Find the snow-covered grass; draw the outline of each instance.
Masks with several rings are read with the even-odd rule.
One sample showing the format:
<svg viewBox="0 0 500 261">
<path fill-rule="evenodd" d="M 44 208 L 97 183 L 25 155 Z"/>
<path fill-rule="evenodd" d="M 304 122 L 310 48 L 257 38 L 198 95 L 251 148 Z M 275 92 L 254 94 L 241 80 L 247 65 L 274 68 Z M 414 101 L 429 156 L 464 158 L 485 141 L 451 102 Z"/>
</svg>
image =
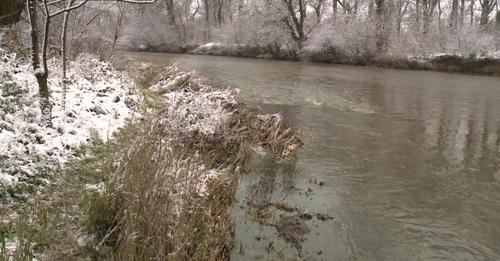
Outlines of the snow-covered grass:
<svg viewBox="0 0 500 261">
<path fill-rule="evenodd" d="M 232 203 L 238 173 L 244 168 L 250 151 L 258 147 L 281 158 L 290 157 L 300 144 L 296 132 L 286 127 L 280 115 L 262 115 L 260 111 L 237 102 L 234 91 L 214 88 L 193 72 L 181 72 L 174 66 L 152 70 L 148 65 L 130 62 L 128 73 L 115 70 L 109 64 L 99 62 L 87 56 L 82 56 L 71 65 L 67 107 L 65 112 L 61 106 L 62 86 L 59 81 L 60 71 L 56 61 L 51 61 L 52 75 L 50 79 L 54 109 L 53 128 L 42 127 L 39 120 L 36 83 L 28 64 L 20 62 L 12 55 L 4 55 L 5 62 L 1 66 L 7 73 L 0 86 L 6 86 L 2 92 L 2 108 L 9 108 L 2 116 L 1 133 L 8 133 L 10 138 L 3 138 L 1 147 L 16 152 L 1 154 L 9 163 L 0 166 L 11 185 L 26 183 L 45 171 L 63 166 L 57 179 L 27 201 L 24 212 L 16 213 L 20 220 L 0 220 L 0 237 L 7 231 L 7 242 L 15 242 L 15 249 L 8 250 L 7 259 L 26 250 L 30 253 L 36 243 L 35 257 L 45 260 L 60 259 L 70 252 L 82 257 L 92 255 L 104 259 L 118 256 L 127 259 L 172 259 L 219 260 L 228 258 L 232 225 L 228 209 Z M 83 153 L 79 153 L 79 145 L 89 145 Z M 137 104 L 141 113 L 135 111 L 131 104 Z M 131 93 L 135 89 L 141 92 L 141 96 Z M 126 121 L 137 116 L 140 120 Z M 96 140 L 108 140 L 102 144 Z M 25 142 L 17 143 L 23 137 Z M 90 146 L 92 153 L 86 153 Z"/>
<path fill-rule="evenodd" d="M 212 90 L 214 91 L 190 92 L 171 92 L 164 95 L 168 107 L 163 119 L 167 125 L 172 127 L 167 128 L 171 135 L 184 135 L 191 132 L 198 131 L 205 135 L 213 135 L 223 129 L 226 122 L 231 115 L 231 111 L 227 111 L 227 106 L 235 105 L 236 102 L 231 92 L 227 90 Z"/>
<path fill-rule="evenodd" d="M 83 145 L 90 144 L 99 140 L 105 140 L 115 131 L 124 125 L 127 119 L 133 118 L 136 113 L 133 108 L 140 97 L 132 93 L 134 80 L 122 72 L 118 71 L 107 63 L 100 62 L 91 56 L 87 55 L 80 56 L 77 60 L 69 64 L 66 107 L 62 108 L 63 90 L 61 64 L 59 60 L 55 59 L 50 60 L 49 85 L 53 110 L 52 127 L 44 127 L 40 120 L 40 111 L 38 99 L 38 86 L 29 63 L 17 59 L 15 54 L 7 54 L 0 51 L 0 182 L 2 187 L 13 186 L 20 182 L 30 183 L 30 179 L 38 179 L 43 174 L 60 167 L 69 160 L 78 157 L 78 148 Z"/>
</svg>

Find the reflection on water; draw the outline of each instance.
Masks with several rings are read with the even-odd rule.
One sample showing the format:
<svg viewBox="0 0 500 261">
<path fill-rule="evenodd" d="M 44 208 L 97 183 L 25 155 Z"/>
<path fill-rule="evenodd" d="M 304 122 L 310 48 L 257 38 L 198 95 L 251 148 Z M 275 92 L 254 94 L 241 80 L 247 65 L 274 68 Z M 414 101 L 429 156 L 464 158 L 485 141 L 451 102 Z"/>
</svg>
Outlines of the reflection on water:
<svg viewBox="0 0 500 261">
<path fill-rule="evenodd" d="M 495 78 L 428 72 L 412 72 L 343 66 L 332 66 L 221 57 L 159 55 L 142 53 L 129 55 L 158 63 L 175 61 L 187 69 L 195 69 L 221 85 L 241 88 L 243 99 L 270 112 L 282 112 L 291 125 L 299 127 L 305 143 L 291 169 L 275 164 L 260 168 L 242 179 L 238 194 L 240 200 L 235 211 L 237 244 L 232 257 L 237 260 L 290 258 L 298 254 L 297 250 L 279 237 L 274 227 L 249 220 L 245 216 L 246 201 L 253 196 L 265 201 L 282 202 L 310 213 L 325 212 L 335 218 L 324 223 L 314 219 L 307 222 L 312 231 L 306 235 L 302 249 L 302 258 L 313 260 L 425 260 L 429 259 L 478 260 L 498 260 L 500 256 L 500 80 Z M 311 182 L 311 178 L 324 182 L 323 187 Z M 283 213 L 274 210 L 272 219 Z"/>
</svg>

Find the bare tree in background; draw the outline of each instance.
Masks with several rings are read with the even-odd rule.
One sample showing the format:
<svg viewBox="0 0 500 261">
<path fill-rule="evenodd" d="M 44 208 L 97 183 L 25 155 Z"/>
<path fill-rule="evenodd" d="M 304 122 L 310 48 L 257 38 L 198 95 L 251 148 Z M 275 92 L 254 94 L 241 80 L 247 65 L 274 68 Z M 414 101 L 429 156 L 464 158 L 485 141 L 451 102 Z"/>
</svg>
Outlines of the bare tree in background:
<svg viewBox="0 0 500 261">
<path fill-rule="evenodd" d="M 117 6 L 116 23 L 115 21 L 113 32 L 111 46 L 109 53 L 108 60 L 110 60 L 113 56 L 117 42 L 119 37 L 120 27 L 122 26 L 123 20 L 128 11 L 127 7 L 129 6 L 124 2 L 117 2 Z"/>
<path fill-rule="evenodd" d="M 292 0 L 280 0 L 280 3 L 272 3 L 268 0 L 268 3 L 273 6 L 281 13 L 282 17 L 282 21 L 286 26 L 289 30 L 291 36 L 301 47 L 307 38 L 307 34 L 305 31 L 305 20 L 307 15 L 306 10 L 306 4 L 305 0 L 300 0 L 296 1 Z"/>
<path fill-rule="evenodd" d="M 378 53 L 406 56 L 425 56 L 435 53 L 446 53 L 462 55 L 472 55 L 485 52 L 492 54 L 494 43 L 493 27 L 490 20 L 499 11 L 492 7 L 499 0 L 312 0 L 162 0 L 162 10 L 153 10 L 154 15 L 149 15 L 150 22 L 147 27 L 130 25 L 129 32 L 146 31 L 141 39 L 134 39 L 132 46 L 140 46 L 154 50 L 193 50 L 181 45 L 192 47 L 215 41 L 227 46 L 228 53 L 243 53 L 233 48 L 240 48 L 246 56 L 248 51 L 252 55 L 274 55 L 276 50 L 285 50 L 295 52 L 305 48 L 309 50 L 326 48 L 330 54 L 346 53 L 359 56 L 366 55 L 367 59 Z M 271 44 L 273 49 L 269 50 Z"/>
<path fill-rule="evenodd" d="M 481 6 L 480 25 L 483 26 L 489 23 L 489 16 L 494 9 L 497 4 L 497 0 L 479 0 Z"/>
<path fill-rule="evenodd" d="M 47 63 L 47 53 L 49 37 L 50 25 L 53 18 L 65 13 L 65 20 L 63 23 L 63 49 L 66 49 L 66 32 L 68 19 L 67 15 L 71 11 L 79 8 L 91 0 L 57 0 L 50 2 L 46 0 L 26 0 L 27 11 L 29 19 L 29 23 L 31 31 L 31 54 L 32 64 L 39 88 L 41 116 L 42 124 L 46 126 L 51 126 L 52 108 L 49 91 L 48 82 L 49 71 Z M 39 31 L 37 23 L 38 11 L 38 4 L 42 7 L 43 20 L 44 24 L 43 31 L 43 40 L 40 51 L 39 36 Z M 154 3 L 156 0 L 118 0 L 115 2 L 122 2 L 140 4 Z M 63 76 L 66 82 L 66 53 L 64 50 L 63 65 L 64 69 Z M 63 8 L 58 7 L 66 2 Z"/>
<path fill-rule="evenodd" d="M 407 16 L 408 9 L 410 5 L 410 1 L 408 0 L 396 0 L 395 5 L 395 20 L 396 26 L 395 24 L 397 35 L 399 36 L 401 32 L 403 20 L 406 14 Z"/>
<path fill-rule="evenodd" d="M 458 16 L 459 0 L 452 0 L 451 13 L 450 11 L 449 22 L 449 26 L 453 28 L 455 28 L 458 24 Z"/>
<path fill-rule="evenodd" d="M 190 9 L 186 10 L 185 4 L 191 6 L 191 1 L 186 1 L 177 3 L 173 0 L 165 0 L 165 5 L 170 23 L 174 26 L 176 31 L 178 43 L 181 46 L 185 44 L 186 38 L 186 31 L 185 24 L 184 20 L 190 19 L 186 14 L 181 11 L 187 11 L 188 14 Z"/>
<path fill-rule="evenodd" d="M 210 23 L 211 17 L 210 19 L 211 1 L 209 0 L 203 0 L 204 11 L 205 25 L 205 40 L 208 41 L 209 41 L 211 37 Z"/>
<path fill-rule="evenodd" d="M 386 5 L 385 0 L 375 0 L 375 4 L 376 24 L 375 30 L 376 30 L 375 36 L 376 34 L 376 44 L 377 52 L 382 53 L 387 51 L 388 40 L 388 36 L 386 20 Z"/>
<path fill-rule="evenodd" d="M 48 30 L 49 30 L 51 14 L 49 12 L 47 1 L 43 0 L 43 5 L 45 16 L 42 50 L 42 56 L 40 61 L 39 40 L 39 33 L 37 25 L 37 4 L 36 0 L 27 0 L 27 8 L 29 16 L 29 22 L 31 29 L 31 52 L 32 64 L 39 87 L 40 103 L 42 122 L 45 126 L 51 126 L 52 111 L 52 107 L 50 102 L 48 84 L 47 80 L 48 78 L 47 54 L 48 36 Z"/>
<path fill-rule="evenodd" d="M 435 10 L 440 0 L 422 0 L 422 6 L 421 6 L 423 14 L 423 26 L 422 31 L 424 35 L 428 35 L 430 25 L 435 13 Z"/>
<path fill-rule="evenodd" d="M 332 0 L 332 20 L 334 26 L 336 24 L 338 8 L 338 0 Z"/>
<path fill-rule="evenodd" d="M 316 17 L 316 23 L 318 24 L 322 22 L 322 20 L 324 13 L 325 10 L 324 9 L 325 0 L 310 0 L 308 3 L 314 11 L 314 13 Z"/>
<path fill-rule="evenodd" d="M 500 12 L 497 12 L 495 19 L 495 29 L 496 47 L 496 51 L 500 51 Z"/>
<path fill-rule="evenodd" d="M 61 40 L 62 49 L 63 79 L 62 78 L 63 88 L 63 92 L 62 107 L 64 111 L 66 109 L 67 87 L 68 82 L 67 75 L 67 29 L 70 11 L 65 11 L 64 13 L 63 24 Z M 75 0 L 68 0 L 66 7 L 67 8 L 71 7 L 73 5 L 74 1 Z"/>
</svg>

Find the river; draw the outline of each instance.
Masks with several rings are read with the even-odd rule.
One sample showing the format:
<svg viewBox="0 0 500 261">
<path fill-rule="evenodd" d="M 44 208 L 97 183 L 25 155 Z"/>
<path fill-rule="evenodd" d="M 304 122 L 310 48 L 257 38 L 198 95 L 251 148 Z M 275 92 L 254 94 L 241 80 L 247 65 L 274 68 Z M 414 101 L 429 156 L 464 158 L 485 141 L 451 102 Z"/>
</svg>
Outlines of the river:
<svg viewBox="0 0 500 261">
<path fill-rule="evenodd" d="M 257 164 L 254 172 L 241 178 L 237 201 L 232 211 L 236 223 L 235 234 L 235 247 L 231 256 L 232 260 L 294 260 L 298 257 L 307 260 L 500 260 L 500 78 L 418 71 L 408 71 L 334 65 L 325 65 L 241 58 L 150 53 L 128 53 L 134 58 L 159 64 L 175 63 L 187 70 L 195 70 L 220 86 L 228 86 L 241 89 L 240 97 L 248 103 L 259 106 L 267 112 L 281 112 L 290 125 L 299 129 L 305 146 L 300 149 L 296 162 Z M 276 227 L 247 218 L 248 206 L 244 203 L 251 197 L 257 197 L 268 202 L 282 203 L 300 209 L 300 213 L 323 213 L 333 218 L 324 221 L 314 217 L 305 221 L 307 228 L 301 247 L 295 246 L 280 235 Z M 276 220 L 293 214 L 274 208 L 269 219 Z"/>
</svg>

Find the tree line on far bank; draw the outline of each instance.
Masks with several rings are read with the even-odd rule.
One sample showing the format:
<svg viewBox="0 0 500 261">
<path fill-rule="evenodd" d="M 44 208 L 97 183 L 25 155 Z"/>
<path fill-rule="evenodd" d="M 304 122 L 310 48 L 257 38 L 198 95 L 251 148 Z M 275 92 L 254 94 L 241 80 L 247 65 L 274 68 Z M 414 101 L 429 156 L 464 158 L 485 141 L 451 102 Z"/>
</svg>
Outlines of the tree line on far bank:
<svg viewBox="0 0 500 261">
<path fill-rule="evenodd" d="M 493 53 L 499 49 L 500 16 L 498 0 L 163 0 L 152 6 L 144 6 L 139 15 L 132 15 L 127 27 L 127 39 L 131 46 L 154 45 L 185 46 L 210 42 L 218 42 L 237 45 L 256 46 L 274 46 L 294 49 L 335 47 L 353 53 L 368 52 L 415 55 L 427 55 L 435 53 L 478 54 Z"/>
</svg>

